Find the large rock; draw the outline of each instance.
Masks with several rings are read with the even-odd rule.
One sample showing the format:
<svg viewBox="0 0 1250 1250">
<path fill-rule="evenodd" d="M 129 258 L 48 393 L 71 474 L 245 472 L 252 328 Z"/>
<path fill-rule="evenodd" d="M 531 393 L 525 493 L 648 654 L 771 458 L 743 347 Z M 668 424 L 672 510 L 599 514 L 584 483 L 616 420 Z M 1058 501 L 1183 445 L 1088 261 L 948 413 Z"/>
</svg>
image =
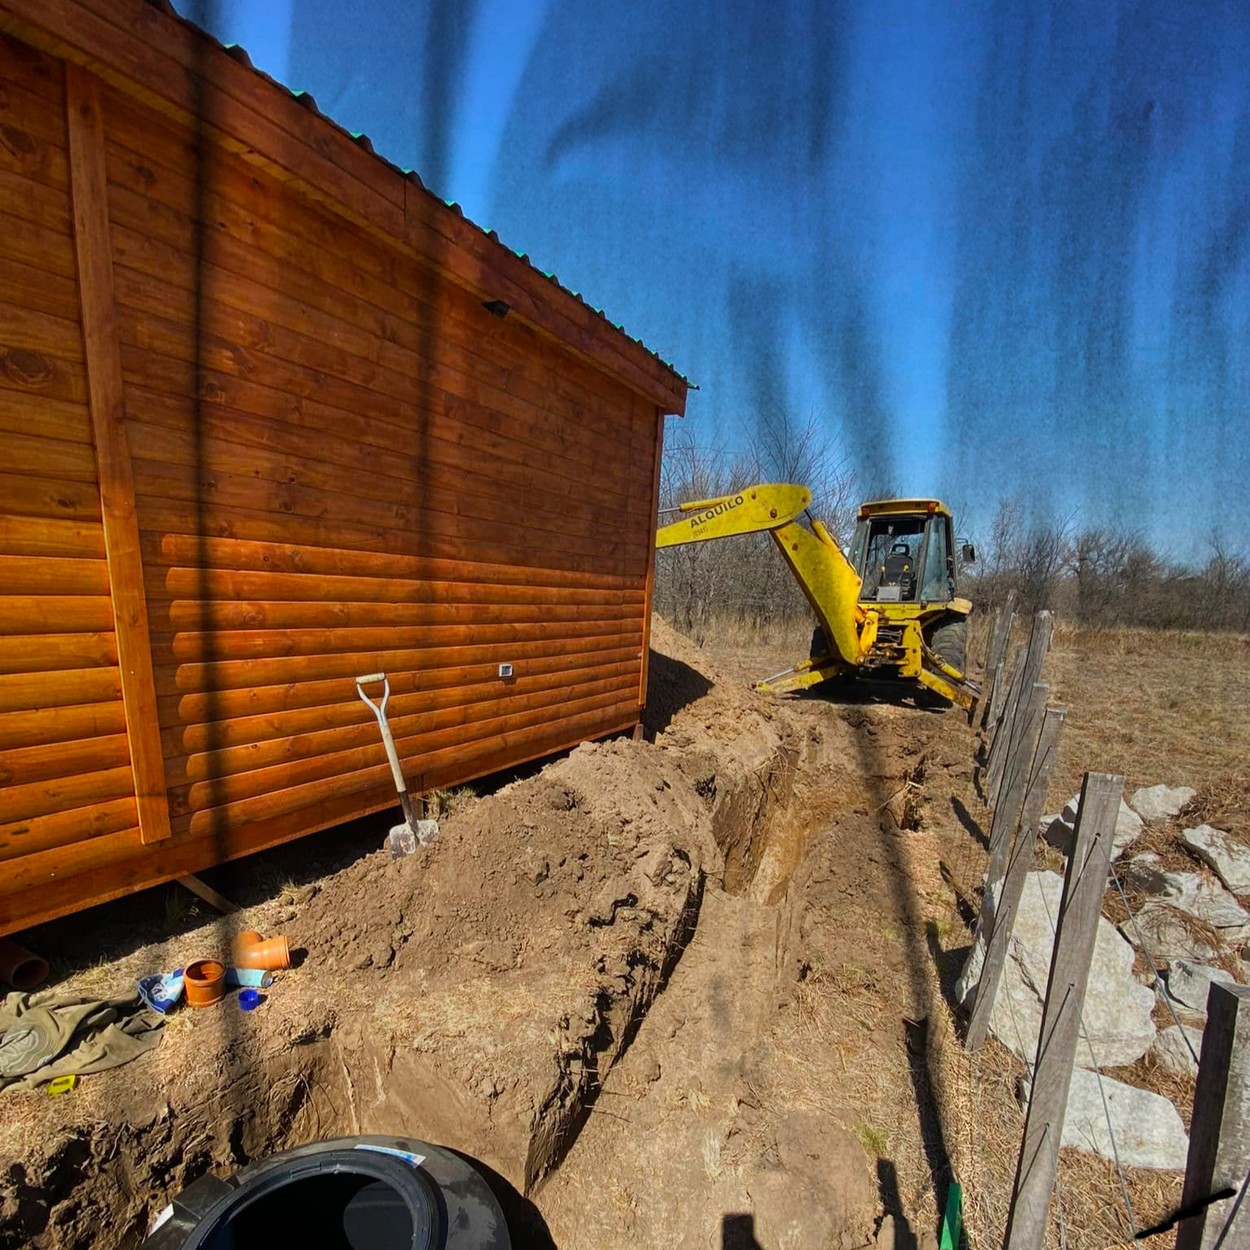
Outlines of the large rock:
<svg viewBox="0 0 1250 1250">
<path fill-rule="evenodd" d="M 1182 959 L 1198 962 L 1205 962 L 1217 958 L 1221 953 L 1205 937 L 1195 934 L 1183 915 L 1168 903 L 1156 900 L 1148 902 L 1133 918 L 1120 924 L 1120 931 L 1127 940 L 1135 945 L 1145 945 L 1156 965 Z"/>
<path fill-rule="evenodd" d="M 1180 959 L 1172 961 L 1167 977 L 1168 992 L 1172 999 L 1195 1011 L 1206 1014 L 1209 989 L 1212 982 L 1234 984 L 1234 978 L 1224 969 Z"/>
<path fill-rule="evenodd" d="M 1179 1075 L 1196 1076 L 1199 1067 L 1193 1055 L 1201 1056 L 1203 1030 L 1187 1025 L 1173 1025 L 1160 1030 L 1150 1053 L 1162 1067 Z"/>
<path fill-rule="evenodd" d="M 1149 787 L 1141 788 L 1134 792 L 1129 801 L 1131 807 L 1148 823 L 1162 823 L 1177 816 L 1196 794 L 1196 790 L 1186 786 L 1174 787 L 1161 784 Z"/>
<path fill-rule="evenodd" d="M 1054 940 L 1053 921 L 1058 917 L 1064 881 L 1052 872 L 1038 871 L 1027 876 L 998 993 L 990 1017 L 990 1029 L 1006 1045 L 1029 1063 L 1034 1059 Z M 1132 974 L 1134 952 L 1106 919 L 1100 916 L 1083 1012 L 1083 1021 L 1096 1058 L 1092 1060 L 1084 1041 L 1078 1047 L 1077 1062 L 1083 1066 L 1094 1062 L 1106 1066 L 1128 1065 L 1144 1054 L 1152 1043 L 1156 1030 L 1150 1015 L 1156 999 L 1151 989 L 1137 983 Z"/>
<path fill-rule="evenodd" d="M 1216 881 L 1199 873 L 1164 872 L 1162 896 L 1170 905 L 1220 929 L 1240 929 L 1250 923 L 1250 913 L 1240 906 L 1234 897 Z"/>
<path fill-rule="evenodd" d="M 1250 894 L 1250 847 L 1231 838 L 1228 833 L 1205 824 L 1182 830 L 1181 838 L 1184 844 L 1212 868 L 1227 888 L 1235 894 Z"/>
<path fill-rule="evenodd" d="M 1123 886 L 1148 894 L 1160 895 L 1168 888 L 1161 857 L 1153 852 L 1142 852 L 1125 861 L 1117 870 L 1117 875 Z"/>
<path fill-rule="evenodd" d="M 1079 793 L 1070 798 L 1058 815 L 1043 818 L 1041 831 L 1046 840 L 1066 855 L 1070 854 L 1072 849 L 1076 819 L 1080 798 Z M 1111 859 L 1115 860 L 1140 836 L 1144 827 L 1141 817 L 1121 798 L 1113 840 Z"/>
<path fill-rule="evenodd" d="M 1168 1099 L 1091 1071 L 1075 1069 L 1072 1076 L 1061 1145 L 1097 1153 L 1110 1161 L 1117 1157 L 1122 1166 L 1184 1171 L 1188 1153 L 1188 1138 L 1177 1110 Z"/>
</svg>

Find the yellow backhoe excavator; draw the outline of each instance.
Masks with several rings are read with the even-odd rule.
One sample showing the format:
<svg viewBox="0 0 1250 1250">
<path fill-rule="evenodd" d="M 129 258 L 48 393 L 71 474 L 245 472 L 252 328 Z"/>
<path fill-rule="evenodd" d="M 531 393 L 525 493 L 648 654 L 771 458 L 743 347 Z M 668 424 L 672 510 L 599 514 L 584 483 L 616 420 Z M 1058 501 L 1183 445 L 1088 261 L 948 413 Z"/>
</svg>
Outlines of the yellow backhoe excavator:
<svg viewBox="0 0 1250 1250">
<path fill-rule="evenodd" d="M 897 499 L 866 502 L 860 506 L 849 559 L 820 520 L 810 517 L 810 529 L 798 522 L 812 502 L 810 489 L 793 484 L 760 484 L 718 498 L 681 504 L 682 518 L 657 530 L 657 548 L 767 531 L 797 579 L 818 620 L 809 659 L 758 683 L 760 689 L 780 694 L 806 689 L 841 676 L 860 674 L 913 681 L 972 712 L 981 690 L 966 674 L 967 629 L 972 603 L 956 594 L 957 561 L 951 512 L 938 500 Z M 961 550 L 964 562 L 976 558 L 970 545 Z"/>
</svg>

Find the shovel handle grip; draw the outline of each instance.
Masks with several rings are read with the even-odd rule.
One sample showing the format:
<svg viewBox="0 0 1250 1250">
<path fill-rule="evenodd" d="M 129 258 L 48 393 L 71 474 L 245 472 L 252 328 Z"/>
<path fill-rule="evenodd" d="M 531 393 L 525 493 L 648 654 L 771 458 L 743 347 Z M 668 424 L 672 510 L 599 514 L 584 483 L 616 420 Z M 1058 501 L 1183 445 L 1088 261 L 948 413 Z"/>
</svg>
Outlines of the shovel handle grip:
<svg viewBox="0 0 1250 1250">
<path fill-rule="evenodd" d="M 407 787 L 401 765 L 387 718 L 386 711 L 390 696 L 389 680 L 383 672 L 356 677 L 356 684 L 358 695 L 374 714 L 379 724 L 388 761 L 397 793 L 401 796 L 407 796 Z M 367 684 L 374 684 L 380 681 L 384 683 L 383 695 L 379 703 L 374 703 L 364 691 L 363 686 Z"/>
</svg>

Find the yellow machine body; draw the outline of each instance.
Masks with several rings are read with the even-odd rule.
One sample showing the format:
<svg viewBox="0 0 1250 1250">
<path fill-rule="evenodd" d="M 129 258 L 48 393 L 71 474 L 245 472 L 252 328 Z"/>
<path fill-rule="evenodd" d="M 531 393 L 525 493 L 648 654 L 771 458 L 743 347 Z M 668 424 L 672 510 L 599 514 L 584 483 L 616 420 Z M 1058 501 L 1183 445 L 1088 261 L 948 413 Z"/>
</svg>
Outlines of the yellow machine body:
<svg viewBox="0 0 1250 1250">
<path fill-rule="evenodd" d="M 810 518 L 810 528 L 799 522 L 812 500 L 808 488 L 791 484 L 757 484 L 730 495 L 680 505 L 681 518 L 657 530 L 656 546 L 660 548 L 767 531 L 801 587 L 819 623 L 810 658 L 759 683 L 759 688 L 780 694 L 803 690 L 842 675 L 875 673 L 918 683 L 971 711 L 981 692 L 965 673 L 966 621 L 973 604 L 955 594 L 952 514 L 940 501 L 919 499 L 876 500 L 861 504 L 850 559 L 819 519 Z"/>
</svg>

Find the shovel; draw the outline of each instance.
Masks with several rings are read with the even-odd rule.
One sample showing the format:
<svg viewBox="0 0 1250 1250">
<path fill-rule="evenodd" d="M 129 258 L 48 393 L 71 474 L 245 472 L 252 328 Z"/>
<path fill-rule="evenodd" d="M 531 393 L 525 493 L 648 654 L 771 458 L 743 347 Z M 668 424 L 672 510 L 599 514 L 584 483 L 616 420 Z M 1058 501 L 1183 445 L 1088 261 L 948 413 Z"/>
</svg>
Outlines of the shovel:
<svg viewBox="0 0 1250 1250">
<path fill-rule="evenodd" d="M 394 858 L 412 853 L 418 844 L 426 847 L 438 831 L 437 821 L 418 819 L 410 796 L 387 717 L 387 708 L 390 696 L 389 678 L 383 672 L 359 676 L 355 679 L 358 695 L 374 714 L 379 724 L 384 746 L 404 818 L 404 824 L 393 827 L 386 841 Z M 383 691 L 380 701 L 376 703 L 366 694 L 364 686 L 382 683 Z"/>
</svg>

